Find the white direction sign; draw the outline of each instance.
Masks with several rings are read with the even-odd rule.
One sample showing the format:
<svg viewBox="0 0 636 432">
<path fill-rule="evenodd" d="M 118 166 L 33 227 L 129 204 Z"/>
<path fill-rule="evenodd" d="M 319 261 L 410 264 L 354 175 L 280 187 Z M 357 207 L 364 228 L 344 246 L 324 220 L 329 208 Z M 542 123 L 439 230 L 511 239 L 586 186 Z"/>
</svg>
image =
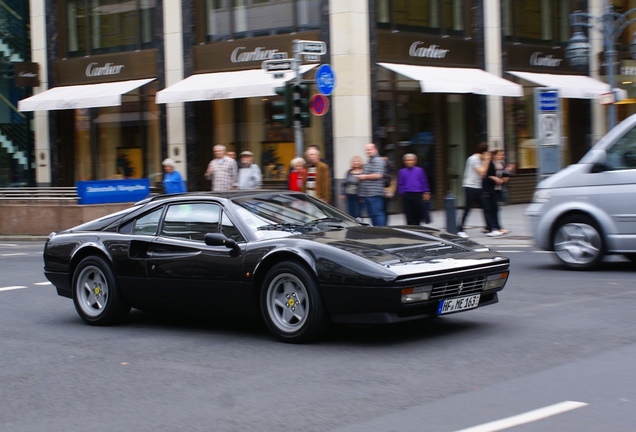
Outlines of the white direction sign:
<svg viewBox="0 0 636 432">
<path fill-rule="evenodd" d="M 267 72 L 276 73 L 288 71 L 293 69 L 293 65 L 294 59 L 269 59 L 271 60 L 266 60 L 262 62 L 262 68 Z"/>
<path fill-rule="evenodd" d="M 297 50 L 300 54 L 309 55 L 322 55 L 326 54 L 326 43 L 323 41 L 298 40 L 297 40 Z"/>
</svg>

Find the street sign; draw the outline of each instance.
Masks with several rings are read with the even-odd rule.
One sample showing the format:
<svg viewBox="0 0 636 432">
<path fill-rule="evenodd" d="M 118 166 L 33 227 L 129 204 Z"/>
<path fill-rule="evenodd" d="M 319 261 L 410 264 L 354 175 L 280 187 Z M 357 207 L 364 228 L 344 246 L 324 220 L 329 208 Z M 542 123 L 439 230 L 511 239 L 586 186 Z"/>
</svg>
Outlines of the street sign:
<svg viewBox="0 0 636 432">
<path fill-rule="evenodd" d="M 317 116 L 323 116 L 328 112 L 329 108 L 329 102 L 328 98 L 324 95 L 320 94 L 314 94 L 310 99 L 309 104 L 309 108 L 311 113 Z"/>
<path fill-rule="evenodd" d="M 332 68 L 329 64 L 321 64 L 318 68 L 315 74 L 315 81 L 317 90 L 322 94 L 326 96 L 331 95 L 335 87 L 336 81 L 335 74 Z"/>
<path fill-rule="evenodd" d="M 298 40 L 297 40 L 296 39 L 297 45 L 296 52 L 307 55 L 322 55 L 326 54 L 326 43 L 323 41 Z"/>
<path fill-rule="evenodd" d="M 266 72 L 273 73 L 278 73 L 291 70 L 293 69 L 293 65 L 294 59 L 269 59 L 271 60 L 266 60 L 262 62 L 262 67 Z"/>
</svg>

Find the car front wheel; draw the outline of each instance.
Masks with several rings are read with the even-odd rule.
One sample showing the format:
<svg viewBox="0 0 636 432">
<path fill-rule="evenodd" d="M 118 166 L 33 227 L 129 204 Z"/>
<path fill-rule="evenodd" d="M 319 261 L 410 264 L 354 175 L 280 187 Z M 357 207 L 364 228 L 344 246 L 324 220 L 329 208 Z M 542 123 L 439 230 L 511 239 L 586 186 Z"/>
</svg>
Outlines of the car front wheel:
<svg viewBox="0 0 636 432">
<path fill-rule="evenodd" d="M 324 330 L 327 321 L 315 279 L 302 265 L 292 262 L 277 264 L 270 270 L 265 278 L 263 288 L 261 292 L 261 307 L 264 319 L 271 333 L 278 339 L 284 342 L 297 343 L 304 343 L 316 339 Z"/>
<path fill-rule="evenodd" d="M 103 326 L 117 323 L 123 320 L 130 311 L 130 307 L 121 298 L 112 270 L 105 260 L 96 256 L 90 256 L 83 259 L 76 268 L 73 278 L 73 299 L 76 310 L 82 319 L 89 324 Z"/>
<path fill-rule="evenodd" d="M 587 270 L 596 267 L 602 260 L 604 253 L 604 245 L 602 235 L 597 225 L 591 218 L 582 215 L 568 216 L 560 223 L 555 231 L 553 238 L 553 247 L 557 257 L 565 266 L 571 269 L 582 270 Z"/>
</svg>

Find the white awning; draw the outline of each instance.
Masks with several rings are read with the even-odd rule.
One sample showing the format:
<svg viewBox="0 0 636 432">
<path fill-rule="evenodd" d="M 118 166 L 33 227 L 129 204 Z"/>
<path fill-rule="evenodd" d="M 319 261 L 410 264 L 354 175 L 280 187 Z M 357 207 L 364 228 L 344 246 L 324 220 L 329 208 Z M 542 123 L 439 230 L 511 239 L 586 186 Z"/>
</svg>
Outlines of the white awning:
<svg viewBox="0 0 636 432">
<path fill-rule="evenodd" d="M 282 86 L 288 81 L 295 77 L 295 73 L 291 71 L 283 72 L 281 78 L 276 78 L 274 73 L 269 73 L 262 69 L 251 69 L 247 70 L 199 74 L 192 75 L 185 79 L 158 92 L 156 99 L 156 103 L 167 103 L 240 98 L 272 96 L 276 95 L 275 88 Z M 300 66 L 300 73 L 302 74 L 318 65 L 313 64 Z"/>
<path fill-rule="evenodd" d="M 377 63 L 381 66 L 406 77 L 420 82 L 422 92 L 427 93 L 471 93 L 475 94 L 516 97 L 523 96 L 523 88 L 517 84 L 480 69 L 472 68 L 458 68 L 423 66 L 387 63 Z"/>
<path fill-rule="evenodd" d="M 563 75 L 536 73 L 512 71 L 508 71 L 508 73 L 541 86 L 559 89 L 559 97 L 564 98 L 589 99 L 596 99 L 600 94 L 610 92 L 611 90 L 610 85 L 601 81 L 582 75 Z"/>
<path fill-rule="evenodd" d="M 25 99 L 18 102 L 18 111 L 57 110 L 117 106 L 121 106 L 121 96 L 154 80 L 154 78 L 146 79 L 124 81 L 104 83 L 55 87 Z"/>
</svg>

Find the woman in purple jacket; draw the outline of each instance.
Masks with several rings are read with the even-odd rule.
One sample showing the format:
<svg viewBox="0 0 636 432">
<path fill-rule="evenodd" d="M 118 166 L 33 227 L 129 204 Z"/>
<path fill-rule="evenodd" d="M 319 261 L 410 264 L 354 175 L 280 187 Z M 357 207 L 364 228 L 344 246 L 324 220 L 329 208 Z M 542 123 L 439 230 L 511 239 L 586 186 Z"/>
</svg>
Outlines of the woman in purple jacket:
<svg viewBox="0 0 636 432">
<path fill-rule="evenodd" d="M 410 153 L 406 153 L 403 157 L 404 168 L 400 169 L 398 173 L 397 184 L 397 192 L 401 197 L 406 218 L 407 225 L 419 225 L 422 220 L 426 223 L 430 223 L 430 218 L 427 205 L 430 200 L 430 186 L 424 169 L 416 165 L 417 163 L 417 155 Z"/>
</svg>

